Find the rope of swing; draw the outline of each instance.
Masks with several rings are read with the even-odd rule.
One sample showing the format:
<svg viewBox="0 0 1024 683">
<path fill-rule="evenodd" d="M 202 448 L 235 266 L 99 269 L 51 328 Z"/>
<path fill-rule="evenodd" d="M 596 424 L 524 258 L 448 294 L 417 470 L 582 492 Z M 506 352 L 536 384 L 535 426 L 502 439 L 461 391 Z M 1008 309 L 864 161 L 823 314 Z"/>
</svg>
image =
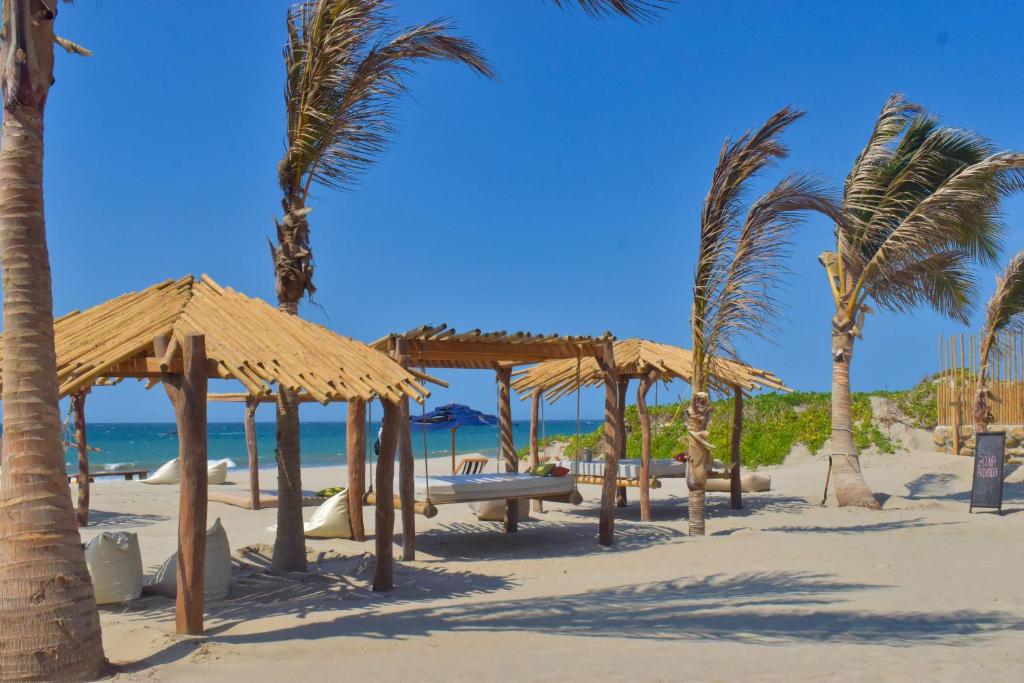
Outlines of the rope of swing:
<svg viewBox="0 0 1024 683">
<path fill-rule="evenodd" d="M 421 403 L 421 418 L 424 418 L 421 428 L 423 439 L 423 456 L 424 466 L 426 503 L 431 505 L 430 486 L 430 480 L 428 462 L 429 461 L 427 431 L 425 417 L 426 413 L 425 406 L 425 398 Z M 425 376 L 426 372 L 425 367 L 421 367 L 421 371 Z"/>
<path fill-rule="evenodd" d="M 574 461 L 574 470 L 572 474 L 573 486 L 573 491 L 579 494 L 577 478 L 579 471 L 580 454 L 582 449 L 581 436 L 581 388 L 580 384 L 581 376 L 581 351 L 577 348 L 576 389 L 576 421 L 575 425 L 576 433 L 575 438 Z"/>
<path fill-rule="evenodd" d="M 373 401 L 372 398 L 367 401 L 367 416 L 366 435 L 373 435 L 372 426 L 372 409 Z M 369 478 L 369 488 L 368 492 L 373 492 L 373 476 L 375 467 L 367 467 Z M 367 444 L 364 439 L 364 459 L 365 457 L 365 449 Z M 376 463 L 376 453 L 373 462 L 374 466 Z M 371 443 L 370 448 L 371 452 L 374 452 Z"/>
</svg>

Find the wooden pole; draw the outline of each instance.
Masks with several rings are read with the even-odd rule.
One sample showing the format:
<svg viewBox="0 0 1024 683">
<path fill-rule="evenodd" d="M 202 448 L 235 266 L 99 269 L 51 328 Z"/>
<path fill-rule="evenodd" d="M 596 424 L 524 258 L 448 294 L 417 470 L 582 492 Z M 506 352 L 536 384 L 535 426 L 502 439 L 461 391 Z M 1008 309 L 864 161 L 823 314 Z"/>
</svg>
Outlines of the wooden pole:
<svg viewBox="0 0 1024 683">
<path fill-rule="evenodd" d="M 507 367 L 497 369 L 497 379 L 499 386 L 499 427 L 501 439 L 501 457 L 505 463 L 506 472 L 518 472 L 518 460 L 515 450 L 512 429 L 511 404 L 511 391 L 510 387 L 511 377 L 511 368 Z M 518 526 L 518 499 L 508 499 L 506 503 L 504 529 L 505 533 L 516 533 Z"/>
<path fill-rule="evenodd" d="M 605 447 L 605 458 L 604 477 L 602 487 L 598 541 L 601 545 L 612 546 L 614 534 L 614 512 L 616 493 L 616 483 L 618 471 L 619 436 L 620 430 L 619 420 L 617 380 L 613 346 L 610 341 L 602 344 L 601 357 L 597 360 L 603 372 L 606 395 L 604 435 Z"/>
<path fill-rule="evenodd" d="M 456 472 L 456 429 L 451 429 L 451 444 L 450 448 L 451 454 L 451 469 L 453 474 L 457 473 Z M 424 425 L 422 429 L 426 429 L 426 425 Z"/>
<path fill-rule="evenodd" d="M 354 541 L 365 541 L 365 531 L 363 515 L 363 500 L 365 485 L 366 425 L 366 402 L 359 399 L 352 399 L 347 404 L 346 435 L 346 448 L 349 514 Z"/>
<path fill-rule="evenodd" d="M 85 411 L 85 401 L 88 389 L 73 393 L 70 398 L 72 410 L 74 414 L 74 420 L 79 472 L 77 478 L 78 496 L 77 519 L 79 527 L 88 525 L 88 516 L 90 493 L 89 460 L 86 434 Z"/>
<path fill-rule="evenodd" d="M 179 447 L 179 511 L 176 610 L 176 629 L 178 633 L 200 636 L 203 632 L 204 582 L 204 565 L 206 544 L 207 502 L 207 399 L 208 372 L 204 335 L 188 335 L 182 347 L 183 369 L 182 374 L 162 373 L 162 382 L 175 410 Z M 168 341 L 166 335 L 154 339 L 155 354 L 160 358 L 166 352 Z"/>
<path fill-rule="evenodd" d="M 743 389 L 737 385 L 734 389 L 734 408 L 731 447 L 731 461 L 732 467 L 730 475 L 730 502 L 732 509 L 742 509 L 742 498 L 740 472 L 740 465 L 741 455 L 740 450 L 743 425 Z"/>
<path fill-rule="evenodd" d="M 394 462 L 402 413 L 401 405 L 382 400 L 383 414 L 380 441 L 380 450 L 377 460 L 376 467 L 375 538 L 375 561 L 373 591 L 390 591 L 393 587 L 394 482 Z"/>
<path fill-rule="evenodd" d="M 410 561 L 415 560 L 416 528 L 414 468 L 415 464 L 412 450 L 409 399 L 407 396 L 401 399 L 400 405 L 401 413 L 398 434 L 399 484 L 399 495 L 401 502 L 402 540 L 402 561 Z M 397 363 L 403 367 L 408 367 L 408 360 L 407 340 L 399 337 L 396 341 L 394 357 Z"/>
<path fill-rule="evenodd" d="M 641 464 L 639 488 L 640 492 L 641 521 L 646 522 L 651 520 L 650 507 L 650 484 L 651 434 L 650 414 L 646 402 L 646 396 L 650 388 L 657 380 L 658 375 L 656 371 L 652 370 L 640 379 L 637 396 L 637 408 L 641 431 Z"/>
<path fill-rule="evenodd" d="M 248 457 L 250 496 L 251 509 L 256 510 L 261 509 L 259 474 L 259 466 L 258 447 L 256 433 L 255 418 L 256 410 L 260 402 L 259 398 L 250 395 L 246 397 L 244 423 L 245 438 Z"/>
<path fill-rule="evenodd" d="M 618 439 L 618 456 L 620 461 L 626 458 L 625 413 L 629 381 L 628 377 L 619 377 L 618 382 L 618 422 L 620 426 L 621 432 Z M 628 503 L 626 487 L 618 487 L 617 492 L 617 507 L 627 507 Z"/>
<path fill-rule="evenodd" d="M 539 442 L 538 435 L 540 402 L 543 398 L 543 393 L 540 389 L 536 389 L 532 394 L 531 401 L 531 416 L 529 436 L 530 450 L 530 464 L 531 470 L 539 466 Z M 531 502 L 531 510 L 538 513 L 543 511 L 543 501 L 534 498 Z"/>
</svg>

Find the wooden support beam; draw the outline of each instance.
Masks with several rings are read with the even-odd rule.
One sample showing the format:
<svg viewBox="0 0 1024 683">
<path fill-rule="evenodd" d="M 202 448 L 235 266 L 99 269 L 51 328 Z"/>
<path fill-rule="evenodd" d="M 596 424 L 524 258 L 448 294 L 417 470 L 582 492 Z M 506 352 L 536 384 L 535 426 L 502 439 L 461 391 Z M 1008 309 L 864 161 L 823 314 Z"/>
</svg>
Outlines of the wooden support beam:
<svg viewBox="0 0 1024 683">
<path fill-rule="evenodd" d="M 183 345 L 182 373 L 163 373 L 162 382 L 175 410 L 179 447 L 179 517 L 176 605 L 175 619 L 177 632 L 200 636 L 203 632 L 204 583 L 207 513 L 207 405 L 208 365 L 205 350 L 205 338 L 201 335 L 188 335 Z M 168 340 L 165 335 L 153 340 L 157 355 L 162 356 L 167 352 Z"/>
<path fill-rule="evenodd" d="M 620 460 L 625 459 L 626 455 L 625 412 L 629 381 L 628 377 L 619 375 L 618 380 L 618 422 L 621 427 L 622 433 L 618 439 L 619 452 L 618 456 Z M 617 507 L 627 507 L 628 503 L 626 487 L 619 486 L 617 490 Z"/>
<path fill-rule="evenodd" d="M 743 426 L 743 390 L 739 387 L 734 387 L 734 410 L 732 430 L 731 451 L 730 494 L 731 509 L 742 509 L 742 491 L 740 474 L 740 462 L 741 454 L 740 450 Z"/>
<path fill-rule="evenodd" d="M 244 419 L 244 431 L 248 457 L 250 498 L 251 509 L 256 510 L 261 509 L 260 494 L 259 469 L 258 447 L 256 434 L 255 417 L 256 410 L 260 402 L 259 397 L 247 396 Z"/>
<path fill-rule="evenodd" d="M 538 437 L 539 415 L 540 402 L 543 397 L 543 392 L 539 389 L 532 391 L 531 410 L 531 416 L 529 436 L 530 444 L 530 467 L 533 469 L 539 466 L 539 441 Z M 543 502 L 538 499 L 531 500 L 531 512 L 543 512 Z"/>
<path fill-rule="evenodd" d="M 618 456 L 620 449 L 618 440 L 621 429 L 619 423 L 617 376 L 615 366 L 613 345 L 610 341 L 603 344 L 602 355 L 598 362 L 603 372 L 606 395 L 604 435 L 605 449 L 605 466 L 602 489 L 598 541 L 601 545 L 612 546 L 614 537 L 614 511 L 618 470 Z"/>
<path fill-rule="evenodd" d="M 347 404 L 346 435 L 346 451 L 347 467 L 349 514 L 352 530 L 353 540 L 360 541 L 366 540 L 362 505 L 365 486 L 366 422 L 366 402 L 358 399 L 352 399 Z"/>
<path fill-rule="evenodd" d="M 575 478 L 577 483 L 584 484 L 599 485 L 603 485 L 604 481 L 604 476 L 579 474 Z M 616 478 L 616 486 L 623 487 L 640 488 L 645 481 L 638 478 Z M 654 489 L 661 488 L 662 484 L 661 480 L 656 478 L 646 480 L 649 489 Z"/>
<path fill-rule="evenodd" d="M 557 359 L 575 358 L 580 351 L 586 357 L 597 355 L 600 347 L 593 343 L 508 342 L 431 340 L 408 339 L 408 355 L 414 361 L 425 360 L 429 366 L 429 359 L 470 361 L 477 360 L 505 361 L 523 363 Z"/>
<path fill-rule="evenodd" d="M 650 415 L 646 402 L 646 396 L 651 386 L 658 381 L 658 372 L 652 369 L 640 379 L 637 396 L 637 407 L 641 430 L 641 457 L 640 490 L 641 521 L 647 522 L 651 519 L 649 486 L 652 445 Z"/>
<path fill-rule="evenodd" d="M 415 498 L 414 468 L 415 464 L 412 451 L 409 401 L 408 397 L 403 397 L 400 402 L 401 414 L 401 422 L 398 435 L 399 481 L 399 496 L 401 501 L 402 537 L 402 561 L 415 561 L 415 549 L 416 539 L 415 535 L 416 517 L 414 508 Z M 395 339 L 394 360 L 404 368 L 409 366 L 408 353 L 408 341 L 404 338 Z"/>
<path fill-rule="evenodd" d="M 393 570 L 394 500 L 394 462 L 399 433 L 402 410 L 399 404 L 382 400 L 383 414 L 380 449 L 376 465 L 377 493 L 375 503 L 375 561 L 373 591 L 390 591 L 393 587 Z"/>
<path fill-rule="evenodd" d="M 511 403 L 511 391 L 510 387 L 511 379 L 511 368 L 501 368 L 496 371 L 497 380 L 499 388 L 499 423 L 501 450 L 500 458 L 504 460 L 506 472 L 518 472 L 518 458 L 515 451 L 512 428 Z M 506 503 L 504 529 L 505 533 L 515 533 L 518 529 L 518 501 L 510 498 Z"/>
<path fill-rule="evenodd" d="M 88 522 L 90 491 L 89 461 L 86 434 L 85 409 L 85 402 L 88 389 L 73 393 L 70 398 L 74 421 L 79 473 L 77 479 L 78 494 L 77 519 L 79 527 L 86 526 Z"/>
<path fill-rule="evenodd" d="M 155 378 L 162 378 L 162 374 L 182 374 L 184 370 L 182 358 L 175 358 L 168 363 L 166 371 L 161 368 L 161 357 L 143 357 L 142 356 L 122 361 L 102 373 L 102 377 Z M 215 360 L 207 359 L 203 362 L 207 378 L 225 378 L 221 372 L 218 364 Z"/>
<path fill-rule="evenodd" d="M 416 514 L 429 518 L 435 517 L 438 512 L 437 508 L 434 504 L 416 500 L 412 508 Z M 366 505 L 375 505 L 377 500 L 376 492 L 372 491 L 364 494 L 362 503 Z M 393 504 L 396 509 L 402 509 L 401 499 L 397 496 L 393 496 Z"/>
</svg>

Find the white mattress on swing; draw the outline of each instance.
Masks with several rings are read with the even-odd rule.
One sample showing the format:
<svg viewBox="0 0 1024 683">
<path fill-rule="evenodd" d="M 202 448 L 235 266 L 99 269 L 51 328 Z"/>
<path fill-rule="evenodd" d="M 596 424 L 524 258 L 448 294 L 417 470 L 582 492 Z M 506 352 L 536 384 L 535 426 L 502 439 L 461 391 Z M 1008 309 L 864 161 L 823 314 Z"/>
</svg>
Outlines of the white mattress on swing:
<svg viewBox="0 0 1024 683">
<path fill-rule="evenodd" d="M 480 501 L 509 498 L 551 496 L 571 493 L 573 489 L 573 478 L 569 476 L 559 477 L 543 477 L 522 473 L 490 473 L 488 474 L 454 475 L 431 475 L 429 479 L 429 499 L 435 503 L 446 503 Z M 417 476 L 415 480 L 415 499 L 420 500 L 427 500 L 427 477 Z"/>
<path fill-rule="evenodd" d="M 662 478 L 686 476 L 686 464 L 674 460 L 652 459 L 650 463 L 650 476 Z M 570 460 L 558 463 L 574 473 L 583 475 L 604 476 L 604 461 L 576 462 Z M 636 479 L 640 478 L 641 464 L 640 459 L 625 459 L 619 461 L 618 470 L 618 477 L 626 479 Z"/>
</svg>

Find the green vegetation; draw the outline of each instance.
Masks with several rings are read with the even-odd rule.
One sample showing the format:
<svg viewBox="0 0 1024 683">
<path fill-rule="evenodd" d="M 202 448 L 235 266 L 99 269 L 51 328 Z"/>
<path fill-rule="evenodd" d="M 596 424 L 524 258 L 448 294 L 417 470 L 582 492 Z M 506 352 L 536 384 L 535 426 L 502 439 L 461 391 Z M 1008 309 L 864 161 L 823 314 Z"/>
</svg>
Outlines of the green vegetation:
<svg viewBox="0 0 1024 683">
<path fill-rule="evenodd" d="M 803 443 L 813 453 L 819 451 L 831 434 L 831 394 L 822 392 L 795 392 L 790 394 L 768 393 L 754 396 L 744 401 L 744 430 L 741 442 L 741 458 L 745 467 L 779 464 L 797 443 Z M 873 418 L 871 398 L 876 396 L 891 399 L 914 427 L 933 428 L 936 422 L 936 389 L 933 377 L 927 377 L 909 391 L 853 392 L 851 407 L 855 444 L 860 450 L 873 446 L 883 453 L 894 453 L 900 444 L 888 438 Z M 666 459 L 686 450 L 685 405 L 672 404 L 650 408 L 652 425 L 652 457 Z M 727 460 L 730 450 L 733 408 L 733 398 L 714 402 L 710 436 L 714 457 Z M 629 406 L 626 411 L 627 437 L 627 458 L 640 458 L 641 436 L 636 406 Z M 603 426 L 594 431 L 580 436 L 582 448 L 592 448 L 596 457 L 600 457 Z M 556 442 L 575 441 L 575 437 L 551 436 L 542 441 L 541 446 Z M 567 450 L 568 457 L 575 455 L 576 443 L 570 443 Z M 521 456 L 528 455 L 528 446 L 519 450 Z"/>
</svg>

